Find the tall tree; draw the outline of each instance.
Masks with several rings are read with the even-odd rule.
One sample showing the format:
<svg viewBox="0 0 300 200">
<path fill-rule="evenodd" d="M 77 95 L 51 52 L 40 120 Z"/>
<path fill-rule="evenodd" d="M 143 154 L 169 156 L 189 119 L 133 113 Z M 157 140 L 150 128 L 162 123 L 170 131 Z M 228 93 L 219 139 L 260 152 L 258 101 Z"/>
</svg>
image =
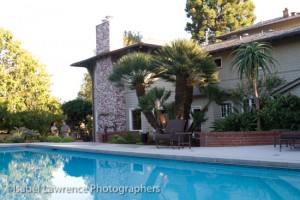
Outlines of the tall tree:
<svg viewBox="0 0 300 200">
<path fill-rule="evenodd" d="M 28 127 L 32 127 L 33 124 L 27 124 L 32 119 L 34 119 L 34 128 L 45 126 L 61 114 L 59 102 L 57 98 L 51 96 L 50 91 L 50 75 L 45 71 L 45 66 L 38 62 L 30 52 L 21 48 L 20 42 L 14 40 L 11 32 L 0 28 L 0 105 L 5 111 L 6 115 L 1 117 L 6 120 L 1 120 L 0 127 L 8 130 L 15 126 L 20 125 Z M 42 131 L 41 127 L 38 131 Z"/>
<path fill-rule="evenodd" d="M 234 60 L 230 64 L 230 69 L 234 68 L 238 69 L 239 78 L 242 80 L 244 75 L 251 83 L 252 81 L 254 101 L 257 114 L 257 129 L 261 129 L 260 105 L 258 86 L 259 73 L 260 69 L 265 77 L 267 73 L 271 73 L 271 67 L 276 68 L 279 63 L 271 56 L 272 48 L 269 43 L 265 43 L 251 42 L 249 43 L 244 43 L 237 49 L 233 53 L 235 56 Z"/>
<path fill-rule="evenodd" d="M 13 35 L 8 31 L 1 28 L 0 33 L 0 95 L 4 98 L 0 98 L 0 103 L 5 104 L 9 112 L 18 112 L 30 110 L 32 111 L 36 110 L 40 110 L 52 112 L 56 112 L 59 110 L 52 110 L 58 107 L 59 103 L 56 98 L 51 97 L 50 92 L 50 76 L 46 71 L 44 65 L 40 64 L 32 55 L 30 52 L 21 48 L 20 43 L 13 40 Z"/>
<path fill-rule="evenodd" d="M 182 39 L 184 40 L 176 40 L 162 47 L 162 49 L 158 51 L 154 59 L 154 63 L 161 74 L 161 77 L 169 81 L 175 81 L 175 103 L 176 119 L 188 119 L 189 114 L 193 97 L 193 86 L 200 85 L 204 86 L 210 83 L 216 83 L 218 79 L 217 74 L 217 69 L 215 64 L 211 56 L 200 47 L 196 41 Z"/>
<path fill-rule="evenodd" d="M 155 68 L 151 63 L 151 55 L 143 53 L 133 53 L 127 55 L 123 57 L 113 66 L 113 70 L 108 79 L 110 81 L 120 86 L 128 85 L 130 89 L 135 90 L 138 98 L 145 94 L 145 89 L 148 87 L 156 80 L 157 74 L 153 73 Z M 157 123 L 152 111 L 146 111 L 148 112 L 143 112 L 147 120 L 153 128 L 157 128 L 159 126 Z"/>
<path fill-rule="evenodd" d="M 186 7 L 187 16 L 192 21 L 187 23 L 185 30 L 192 34 L 192 38 L 199 41 L 204 42 L 207 34 L 210 43 L 216 41 L 215 37 L 253 24 L 255 20 L 254 11 L 255 6 L 252 0 L 187 0 Z"/>
<path fill-rule="evenodd" d="M 123 40 L 123 42 L 124 46 L 128 46 L 136 43 L 141 42 L 142 38 L 142 34 L 141 36 L 139 32 L 136 33 L 131 31 L 124 31 Z"/>
<path fill-rule="evenodd" d="M 80 91 L 78 93 L 78 98 L 86 99 L 87 100 L 91 102 L 92 102 L 92 83 L 91 78 L 89 74 L 90 73 L 86 73 L 84 74 L 83 83 L 81 85 Z"/>
</svg>

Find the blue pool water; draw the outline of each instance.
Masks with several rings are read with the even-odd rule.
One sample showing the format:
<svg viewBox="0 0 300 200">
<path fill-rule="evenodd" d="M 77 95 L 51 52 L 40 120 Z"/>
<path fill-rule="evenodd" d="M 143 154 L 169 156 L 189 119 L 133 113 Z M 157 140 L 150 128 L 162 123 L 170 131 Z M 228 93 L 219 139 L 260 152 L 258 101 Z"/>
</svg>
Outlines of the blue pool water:
<svg viewBox="0 0 300 200">
<path fill-rule="evenodd" d="M 0 150 L 0 199 L 71 199 L 110 199 L 169 199 L 173 200 L 180 199 L 186 200 L 191 199 L 235 199 L 239 200 L 246 199 L 257 199 L 261 200 L 274 199 L 300 199 L 300 171 L 285 170 L 208 164 L 193 163 L 176 161 L 153 159 L 97 154 L 58 150 L 29 148 L 5 148 Z"/>
</svg>

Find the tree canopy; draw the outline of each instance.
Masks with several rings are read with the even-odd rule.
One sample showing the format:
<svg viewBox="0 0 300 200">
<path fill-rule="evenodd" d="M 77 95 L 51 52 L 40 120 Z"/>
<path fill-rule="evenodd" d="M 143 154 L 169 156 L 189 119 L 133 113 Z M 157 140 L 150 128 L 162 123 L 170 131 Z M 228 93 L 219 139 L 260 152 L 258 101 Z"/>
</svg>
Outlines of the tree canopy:
<svg viewBox="0 0 300 200">
<path fill-rule="evenodd" d="M 71 129 L 72 128 L 78 129 L 82 123 L 85 124 L 89 123 L 88 122 L 88 115 L 92 115 L 92 103 L 89 101 L 85 99 L 78 99 L 80 98 L 76 99 L 63 103 L 61 107 L 64 113 L 67 117 L 67 123 L 71 125 Z"/>
<path fill-rule="evenodd" d="M 50 91 L 50 77 L 45 68 L 30 52 L 22 48 L 20 42 L 14 40 L 12 32 L 0 28 L 0 104 L 3 110 L 5 110 L 6 115 L 1 119 L 2 123 L 0 124 L 1 128 L 4 122 L 7 125 L 3 126 L 9 128 L 8 124 L 14 125 L 11 116 L 17 113 L 31 112 L 32 113 L 43 113 L 45 119 L 46 112 L 52 115 L 51 116 L 47 114 L 48 117 L 61 114 L 59 102 L 57 98 L 51 96 Z"/>
<path fill-rule="evenodd" d="M 83 83 L 81 85 L 80 91 L 78 93 L 78 98 L 86 99 L 87 100 L 91 102 L 92 102 L 92 85 L 91 78 L 89 74 L 90 73 L 86 73 L 84 74 Z"/>
<path fill-rule="evenodd" d="M 272 46 L 268 43 L 251 42 L 247 43 L 243 43 L 239 48 L 232 52 L 235 56 L 233 60 L 230 64 L 230 68 L 237 68 L 239 77 L 242 81 L 244 75 L 252 84 L 254 100 L 257 114 L 257 129 L 261 129 L 260 108 L 259 93 L 258 88 L 259 72 L 260 69 L 265 77 L 267 73 L 271 73 L 271 68 L 275 68 L 279 65 L 277 61 L 272 57 Z"/>
<path fill-rule="evenodd" d="M 215 42 L 215 37 L 221 35 L 253 24 L 256 18 L 253 13 L 255 6 L 252 0 L 187 0 L 186 7 L 187 17 L 192 20 L 186 24 L 185 30 L 192 34 L 192 39 L 198 40 L 204 43 L 206 35 L 206 31 L 207 31 L 209 42 Z"/>
<path fill-rule="evenodd" d="M 136 43 L 141 42 L 142 38 L 142 34 L 141 36 L 139 32 L 136 33 L 132 31 L 125 31 L 124 30 L 123 41 L 124 46 L 128 46 Z"/>
<path fill-rule="evenodd" d="M 169 81 L 175 81 L 175 102 L 176 118 L 181 119 L 188 119 L 193 98 L 193 86 L 199 86 L 203 87 L 213 83 L 218 83 L 218 72 L 215 63 L 210 55 L 206 52 L 198 45 L 196 41 L 192 40 L 176 40 L 168 44 L 164 45 L 157 53 L 154 58 L 154 64 L 159 71 L 161 77 Z"/>
</svg>

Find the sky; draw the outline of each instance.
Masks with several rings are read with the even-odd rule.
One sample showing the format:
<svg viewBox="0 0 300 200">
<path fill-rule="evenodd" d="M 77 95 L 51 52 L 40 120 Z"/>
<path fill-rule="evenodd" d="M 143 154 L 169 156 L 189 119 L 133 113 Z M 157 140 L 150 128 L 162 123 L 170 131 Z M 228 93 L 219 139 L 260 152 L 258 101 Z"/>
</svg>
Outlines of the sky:
<svg viewBox="0 0 300 200">
<path fill-rule="evenodd" d="M 83 76 L 86 72 L 86 68 L 74 67 L 69 67 L 73 63 L 94 56 L 94 52 L 96 45 L 95 27 L 107 16 L 112 16 L 122 24 L 124 30 L 138 32 L 142 35 L 144 40 L 151 39 L 165 41 L 170 41 L 180 38 L 190 38 L 190 34 L 183 30 L 188 20 L 186 16 L 185 7 L 186 0 L 0 0 L 0 27 L 12 32 L 16 40 L 21 41 L 22 47 L 28 50 L 42 63 L 46 65 L 46 69 L 51 77 L 51 91 L 52 95 L 58 97 L 62 102 L 71 100 L 76 98 L 83 80 Z M 290 12 L 300 12 L 300 4 L 299 0 L 252 0 L 256 6 L 254 14 L 257 18 L 256 22 L 258 22 L 282 16 L 282 11 L 287 7 Z"/>
</svg>

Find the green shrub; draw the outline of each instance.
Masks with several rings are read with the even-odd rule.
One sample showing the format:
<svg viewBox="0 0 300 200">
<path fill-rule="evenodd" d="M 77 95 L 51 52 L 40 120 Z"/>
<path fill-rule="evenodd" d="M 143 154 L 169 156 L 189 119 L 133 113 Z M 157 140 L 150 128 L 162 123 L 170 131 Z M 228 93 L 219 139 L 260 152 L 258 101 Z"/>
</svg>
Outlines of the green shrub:
<svg viewBox="0 0 300 200">
<path fill-rule="evenodd" d="M 241 114 L 235 113 L 233 113 L 226 117 L 222 119 L 218 119 L 213 122 L 213 126 L 210 128 L 214 128 L 212 129 L 217 132 L 232 131 L 251 131 L 255 130 L 256 126 L 256 118 L 254 110 L 249 112 L 245 112 Z"/>
<path fill-rule="evenodd" d="M 46 133 L 50 128 L 50 122 L 54 119 L 58 120 L 58 121 L 63 117 L 59 114 L 52 114 L 57 112 L 61 110 L 58 107 L 57 109 L 53 107 L 51 112 L 49 111 L 32 111 L 32 110 L 13 113 L 9 112 L 6 107 L 2 105 L 2 107 L 0 104 L 0 130 L 3 130 L 10 131 L 14 129 L 14 127 L 25 127 L 31 130 L 38 130 L 39 133 Z"/>
<path fill-rule="evenodd" d="M 73 137 L 69 136 L 65 137 L 62 139 L 62 142 L 74 142 L 75 141 Z"/>
<path fill-rule="evenodd" d="M 125 138 L 126 143 L 130 144 L 134 144 L 138 142 L 140 142 L 140 138 L 136 135 L 135 135 L 132 133 L 129 132 L 124 135 L 124 140 Z"/>
<path fill-rule="evenodd" d="M 10 136 L 10 141 L 14 142 L 15 143 L 21 143 L 25 141 L 26 134 L 25 136 L 24 132 L 20 129 L 15 127 L 15 131 L 14 129 L 11 133 L 13 134 Z"/>
<path fill-rule="evenodd" d="M 138 142 L 135 144 L 139 145 L 143 145 L 145 143 L 142 142 Z"/>
<path fill-rule="evenodd" d="M 54 143 L 62 142 L 62 138 L 58 136 L 48 136 L 46 140 L 48 142 L 56 142 Z"/>
<path fill-rule="evenodd" d="M 108 143 L 125 144 L 126 142 L 126 140 L 118 134 L 115 134 L 114 137 L 109 140 Z"/>
<path fill-rule="evenodd" d="M 39 132 L 36 130 L 32 130 L 25 127 L 21 127 L 20 129 L 19 127 L 20 131 L 22 131 L 25 135 L 27 140 L 28 139 L 38 139 L 40 136 Z"/>
<path fill-rule="evenodd" d="M 27 142 L 38 142 L 39 140 L 40 134 L 35 130 L 31 130 L 25 127 L 21 127 L 19 128 L 15 127 L 13 131 L 11 132 L 12 134 L 10 138 L 10 141 L 18 143 L 26 141 Z"/>
<path fill-rule="evenodd" d="M 276 129 L 289 129 L 293 126 L 298 125 L 300 125 L 300 98 L 294 95 L 286 95 L 288 96 L 279 95 L 274 98 L 270 98 L 266 100 L 265 104 L 261 111 L 261 112 L 263 127 L 265 130 Z"/>
<path fill-rule="evenodd" d="M 34 130 L 31 130 L 25 127 L 19 127 L 21 128 L 14 127 L 14 130 L 11 131 L 12 135 L 10 137 L 10 141 L 17 143 L 20 143 L 25 141 L 25 139 L 30 140 L 38 140 L 36 139 L 40 136 L 39 135 L 38 131 Z"/>
</svg>

